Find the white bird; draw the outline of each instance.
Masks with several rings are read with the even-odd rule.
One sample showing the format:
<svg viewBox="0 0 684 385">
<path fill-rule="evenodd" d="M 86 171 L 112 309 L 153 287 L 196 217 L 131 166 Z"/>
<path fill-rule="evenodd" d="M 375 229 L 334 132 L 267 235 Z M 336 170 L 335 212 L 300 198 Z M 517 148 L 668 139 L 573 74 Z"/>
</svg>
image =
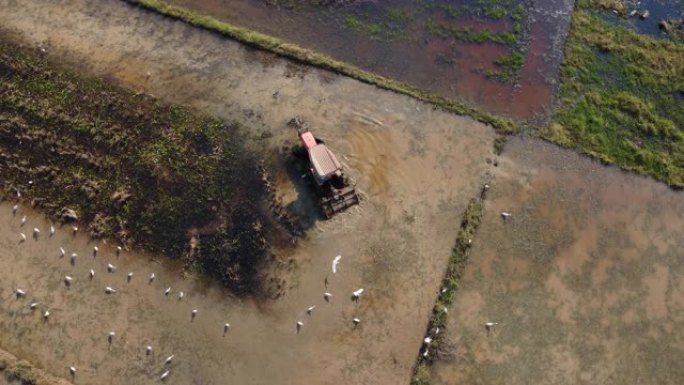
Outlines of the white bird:
<svg viewBox="0 0 684 385">
<path fill-rule="evenodd" d="M 152 283 L 154 280 L 156 276 L 155 273 L 151 273 L 149 279 L 149 283 Z"/>
<path fill-rule="evenodd" d="M 146 348 L 146 355 L 150 355 L 152 352 L 152 347 L 148 345 Z"/>
<path fill-rule="evenodd" d="M 70 286 L 70 285 L 72 281 L 72 277 L 68 276 L 65 276 L 64 281 L 66 286 Z"/>
<path fill-rule="evenodd" d="M 78 231 L 78 227 L 74 226 L 73 228 L 72 226 L 73 234 L 74 234 Z"/>
<path fill-rule="evenodd" d="M 17 198 L 21 198 L 21 193 L 18 189 L 16 192 L 17 194 Z"/>
<path fill-rule="evenodd" d="M 69 369 L 70 374 L 73 376 L 77 371 L 77 370 L 74 366 L 70 366 Z"/>
<path fill-rule="evenodd" d="M 114 336 L 115 338 L 115 333 L 116 332 L 113 331 L 109 332 L 108 336 L 107 339 L 108 337 L 108 342 L 111 344 L 113 341 Z"/>
<path fill-rule="evenodd" d="M 131 281 L 134 274 L 132 273 L 134 272 L 129 272 L 127 275 L 127 282 L 130 282 Z"/>
<path fill-rule="evenodd" d="M 364 290 L 365 289 L 361 288 L 352 293 L 352 298 L 354 301 L 358 301 L 360 297 L 364 291 Z"/>
<path fill-rule="evenodd" d="M 443 308 L 443 312 L 446 313 L 448 313 L 448 309 L 445 305 Z"/>
<path fill-rule="evenodd" d="M 178 300 L 182 300 L 184 297 L 184 292 L 182 291 L 179 292 Z"/>
<path fill-rule="evenodd" d="M 426 348 L 422 354 L 423 357 L 427 357 L 429 353 L 429 350 Z"/>
<path fill-rule="evenodd" d="M 116 254 L 117 256 L 121 253 L 122 249 L 122 247 L 121 246 L 117 246 L 116 249 Z"/>
<path fill-rule="evenodd" d="M 93 249 L 93 257 L 97 257 L 96 256 L 99 250 L 98 246 L 94 246 Z"/>
<path fill-rule="evenodd" d="M 160 377 L 160 380 L 164 381 L 168 376 L 170 374 L 170 370 L 165 371 Z"/>
<path fill-rule="evenodd" d="M 65 253 L 65 249 L 62 247 L 59 248 L 60 252 L 60 257 L 64 257 L 66 252 Z"/>
<path fill-rule="evenodd" d="M 20 236 L 21 238 L 19 242 L 22 243 L 20 242 L 25 242 L 27 238 L 25 234 L 24 233 L 20 233 Z"/>
<path fill-rule="evenodd" d="M 329 302 L 331 297 L 332 297 L 332 294 L 328 292 L 325 292 L 324 294 L 324 298 L 326 302 Z"/>
<path fill-rule="evenodd" d="M 311 305 L 308 309 L 307 307 L 307 314 L 310 315 L 311 315 L 313 310 L 314 310 L 316 306 L 314 304 L 312 307 Z"/>
<path fill-rule="evenodd" d="M 505 220 L 510 217 L 512 216 L 512 214 L 508 212 L 504 212 L 506 211 L 502 212 L 501 211 L 501 215 L 504 220 Z"/>
<path fill-rule="evenodd" d="M 164 293 L 167 297 L 171 292 L 171 287 L 168 287 L 164 292 Z"/>
<path fill-rule="evenodd" d="M 225 323 L 224 326 L 224 333 L 225 335 L 228 331 L 230 327 L 230 324 L 229 323 Z"/>
<path fill-rule="evenodd" d="M 24 215 L 21 220 L 21 224 L 19 225 L 23 226 L 26 223 L 27 219 L 28 218 Z"/>
<path fill-rule="evenodd" d="M 24 290 L 17 288 L 15 291 L 17 298 L 22 297 L 26 295 L 26 292 Z"/>
<path fill-rule="evenodd" d="M 490 329 L 494 326 L 499 324 L 496 322 L 488 322 L 490 321 L 486 322 L 485 321 L 484 325 L 488 332 Z"/>
<path fill-rule="evenodd" d="M 12 209 L 13 216 L 14 214 L 15 216 L 18 209 L 18 205 L 15 204 Z"/>
<path fill-rule="evenodd" d="M 362 321 L 358 318 L 353 318 L 352 321 L 355 327 Z"/>
<path fill-rule="evenodd" d="M 108 294 L 112 294 L 117 292 L 116 290 L 108 286 L 105 289 L 105 293 Z"/>
<path fill-rule="evenodd" d="M 304 324 L 302 321 L 297 321 L 296 325 L 297 331 L 297 333 L 299 333 Z"/>
<path fill-rule="evenodd" d="M 76 253 L 72 253 L 70 259 L 71 264 L 74 265 L 75 265 L 75 262 L 77 255 Z"/>
<path fill-rule="evenodd" d="M 39 236 L 40 232 L 41 231 L 37 228 L 34 228 L 33 230 L 33 234 L 34 238 L 37 238 Z"/>
<path fill-rule="evenodd" d="M 30 307 L 31 310 L 35 310 L 37 307 L 39 303 L 35 302 L 33 303 L 31 303 L 29 307 Z"/>
<path fill-rule="evenodd" d="M 110 263 L 109 264 L 108 262 L 107 267 L 108 272 L 112 273 L 116 271 L 116 266 L 115 266 Z"/>
<path fill-rule="evenodd" d="M 46 320 L 49 318 L 50 314 L 50 313 L 47 309 L 43 314 L 43 319 Z"/>
<path fill-rule="evenodd" d="M 50 236 L 53 236 L 55 232 L 55 229 L 53 225 L 51 225 L 50 228 Z"/>
<path fill-rule="evenodd" d="M 196 316 L 198 312 L 198 310 L 197 309 L 193 309 L 191 313 L 191 317 L 194 321 L 194 319 Z"/>
<path fill-rule="evenodd" d="M 332 266 L 332 272 L 335 273 L 336 273 L 337 267 L 342 257 L 341 256 L 340 254 L 333 259 Z"/>
<path fill-rule="evenodd" d="M 164 363 L 166 366 L 166 364 L 170 364 L 175 356 L 176 355 L 169 355 L 171 356 L 167 357 Z"/>
<path fill-rule="evenodd" d="M 428 336 L 424 338 L 424 342 L 427 346 L 428 345 L 432 342 L 432 338 Z"/>
<path fill-rule="evenodd" d="M 94 278 L 95 273 L 94 269 L 90 269 L 89 275 L 91 279 Z"/>
</svg>

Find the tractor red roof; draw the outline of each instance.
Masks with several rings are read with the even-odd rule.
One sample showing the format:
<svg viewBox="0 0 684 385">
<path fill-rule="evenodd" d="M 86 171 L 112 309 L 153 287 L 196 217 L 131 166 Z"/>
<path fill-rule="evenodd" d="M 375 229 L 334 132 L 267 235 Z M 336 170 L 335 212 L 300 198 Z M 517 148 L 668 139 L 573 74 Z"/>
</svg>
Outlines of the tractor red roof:
<svg viewBox="0 0 684 385">
<path fill-rule="evenodd" d="M 308 132 L 302 132 L 300 136 L 302 141 L 304 145 L 307 150 L 312 148 L 316 146 L 317 144 L 316 140 L 311 132 L 307 131 Z"/>
</svg>

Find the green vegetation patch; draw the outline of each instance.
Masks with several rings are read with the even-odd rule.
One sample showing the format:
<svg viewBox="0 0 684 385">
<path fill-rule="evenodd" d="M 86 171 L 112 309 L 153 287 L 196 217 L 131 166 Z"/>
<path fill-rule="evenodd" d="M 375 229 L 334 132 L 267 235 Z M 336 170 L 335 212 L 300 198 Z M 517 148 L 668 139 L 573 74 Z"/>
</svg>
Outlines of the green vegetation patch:
<svg viewBox="0 0 684 385">
<path fill-rule="evenodd" d="M 543 135 L 548 139 L 562 145 L 579 149 L 607 163 L 614 163 L 626 169 L 650 175 L 677 187 L 684 187 L 684 45 L 639 34 L 628 28 L 612 25 L 602 19 L 599 13 L 605 2 L 590 0 L 581 0 L 577 3 L 570 33 L 566 43 L 565 58 L 561 72 L 560 107 Z"/>
<path fill-rule="evenodd" d="M 452 306 L 455 294 L 458 288 L 467 263 L 472 240 L 481 222 L 484 209 L 482 199 L 474 199 L 469 204 L 463 216 L 455 244 L 450 255 L 440 293 L 435 303 L 427 328 L 428 334 L 433 338 L 426 355 L 422 349 L 415 365 L 411 385 L 429 385 L 431 372 L 429 367 L 433 361 L 435 352 L 439 352 L 447 322 L 448 310 Z"/>
<path fill-rule="evenodd" d="M 246 142 L 239 125 L 196 114 L 188 109 L 161 103 L 152 98 L 120 89 L 98 80 L 82 78 L 71 72 L 57 67 L 29 51 L 7 43 L 0 43 L 0 171 L 5 197 L 16 197 L 17 190 L 34 205 L 41 208 L 54 218 L 63 219 L 68 210 L 73 210 L 92 236 L 110 238 L 176 258 L 184 258 L 186 265 L 196 267 L 219 279 L 234 291 L 256 293 L 261 289 L 259 273 L 267 254 L 265 219 L 261 209 L 265 191 L 257 159 L 246 150 Z"/>
</svg>

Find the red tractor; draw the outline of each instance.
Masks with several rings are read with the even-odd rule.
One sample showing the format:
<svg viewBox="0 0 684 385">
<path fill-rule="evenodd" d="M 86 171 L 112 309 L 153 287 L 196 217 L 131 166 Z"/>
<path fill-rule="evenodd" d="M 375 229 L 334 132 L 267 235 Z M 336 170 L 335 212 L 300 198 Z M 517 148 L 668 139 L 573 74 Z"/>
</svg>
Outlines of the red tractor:
<svg viewBox="0 0 684 385">
<path fill-rule="evenodd" d="M 311 178 L 316 190 L 324 217 L 328 219 L 350 207 L 359 203 L 359 198 L 354 186 L 343 173 L 341 165 L 335 156 L 322 141 L 317 139 L 308 129 L 304 128 L 297 131 L 303 148 L 308 155 L 308 174 Z"/>
</svg>

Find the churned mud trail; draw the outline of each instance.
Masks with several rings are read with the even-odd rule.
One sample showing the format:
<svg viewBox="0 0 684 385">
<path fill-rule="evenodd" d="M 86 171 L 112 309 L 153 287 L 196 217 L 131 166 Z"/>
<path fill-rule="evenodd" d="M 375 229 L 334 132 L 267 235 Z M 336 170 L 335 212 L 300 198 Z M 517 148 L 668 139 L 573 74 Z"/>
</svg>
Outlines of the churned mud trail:
<svg viewBox="0 0 684 385">
<path fill-rule="evenodd" d="M 0 346 L 60 376 L 68 376 L 68 364 L 80 367 L 73 382 L 97 384 L 136 384 L 159 380 L 165 355 L 175 354 L 168 384 L 407 384 L 463 210 L 486 177 L 494 136 L 492 129 L 468 119 L 441 112 L 424 103 L 326 72 L 293 63 L 119 2 L 74 0 L 57 2 L 0 0 L 0 26 L 3 36 L 46 51 L 49 60 L 62 61 L 90 75 L 100 76 L 171 102 L 193 106 L 206 113 L 243 122 L 253 130 L 256 146 L 274 150 L 292 146 L 296 135 L 285 123 L 299 114 L 333 147 L 364 195 L 361 205 L 327 222 L 316 221 L 295 249 L 274 251 L 282 258 L 291 258 L 296 267 L 290 285 L 278 300 L 251 301 L 232 298 L 217 288 L 191 279 L 179 279 L 178 266 L 159 258 L 128 253 L 117 260 L 110 247 L 94 260 L 87 240 L 63 230 L 54 237 L 18 243 L 21 218 L 12 216 L 12 203 L 0 205 Z M 274 180 L 279 195 L 297 207 L 307 192 L 296 187 L 278 160 Z M 30 312 L 27 301 L 35 301 L 55 310 L 47 325 Z M 49 227 L 48 222 L 25 207 L 20 208 L 28 217 L 27 229 Z M 81 258 L 75 266 L 57 256 L 61 245 Z M 162 294 L 167 286 L 188 293 L 184 301 Z M 19 286 L 25 287 L 31 297 L 17 302 L 13 291 Z M 362 287 L 366 290 L 358 304 L 350 301 L 351 292 Z M 331 274 L 331 260 L 341 254 L 340 272 Z M 160 277 L 151 286 L 141 280 L 154 270 Z M 106 296 L 104 286 L 118 286 L 118 296 Z M 68 290 L 63 283 L 64 275 L 74 275 L 74 285 Z M 116 275 L 105 271 L 108 261 L 118 266 Z M 330 304 L 322 300 L 325 290 L 334 294 Z M 135 279 L 129 286 L 124 275 L 133 270 Z M 110 347 L 106 335 L 115 330 L 116 338 Z M 150 358 L 144 354 L 147 343 L 155 349 Z M 230 322 L 230 333 L 223 337 L 223 323 Z M 197 319 L 191 323 L 190 310 L 199 309 Z M 97 270 L 93 282 L 87 279 L 90 268 Z M 300 334 L 296 330 L 296 321 L 305 322 Z M 351 321 L 355 316 L 362 320 L 355 329 Z M 310 317 L 305 310 L 311 305 L 317 306 Z"/>
</svg>

